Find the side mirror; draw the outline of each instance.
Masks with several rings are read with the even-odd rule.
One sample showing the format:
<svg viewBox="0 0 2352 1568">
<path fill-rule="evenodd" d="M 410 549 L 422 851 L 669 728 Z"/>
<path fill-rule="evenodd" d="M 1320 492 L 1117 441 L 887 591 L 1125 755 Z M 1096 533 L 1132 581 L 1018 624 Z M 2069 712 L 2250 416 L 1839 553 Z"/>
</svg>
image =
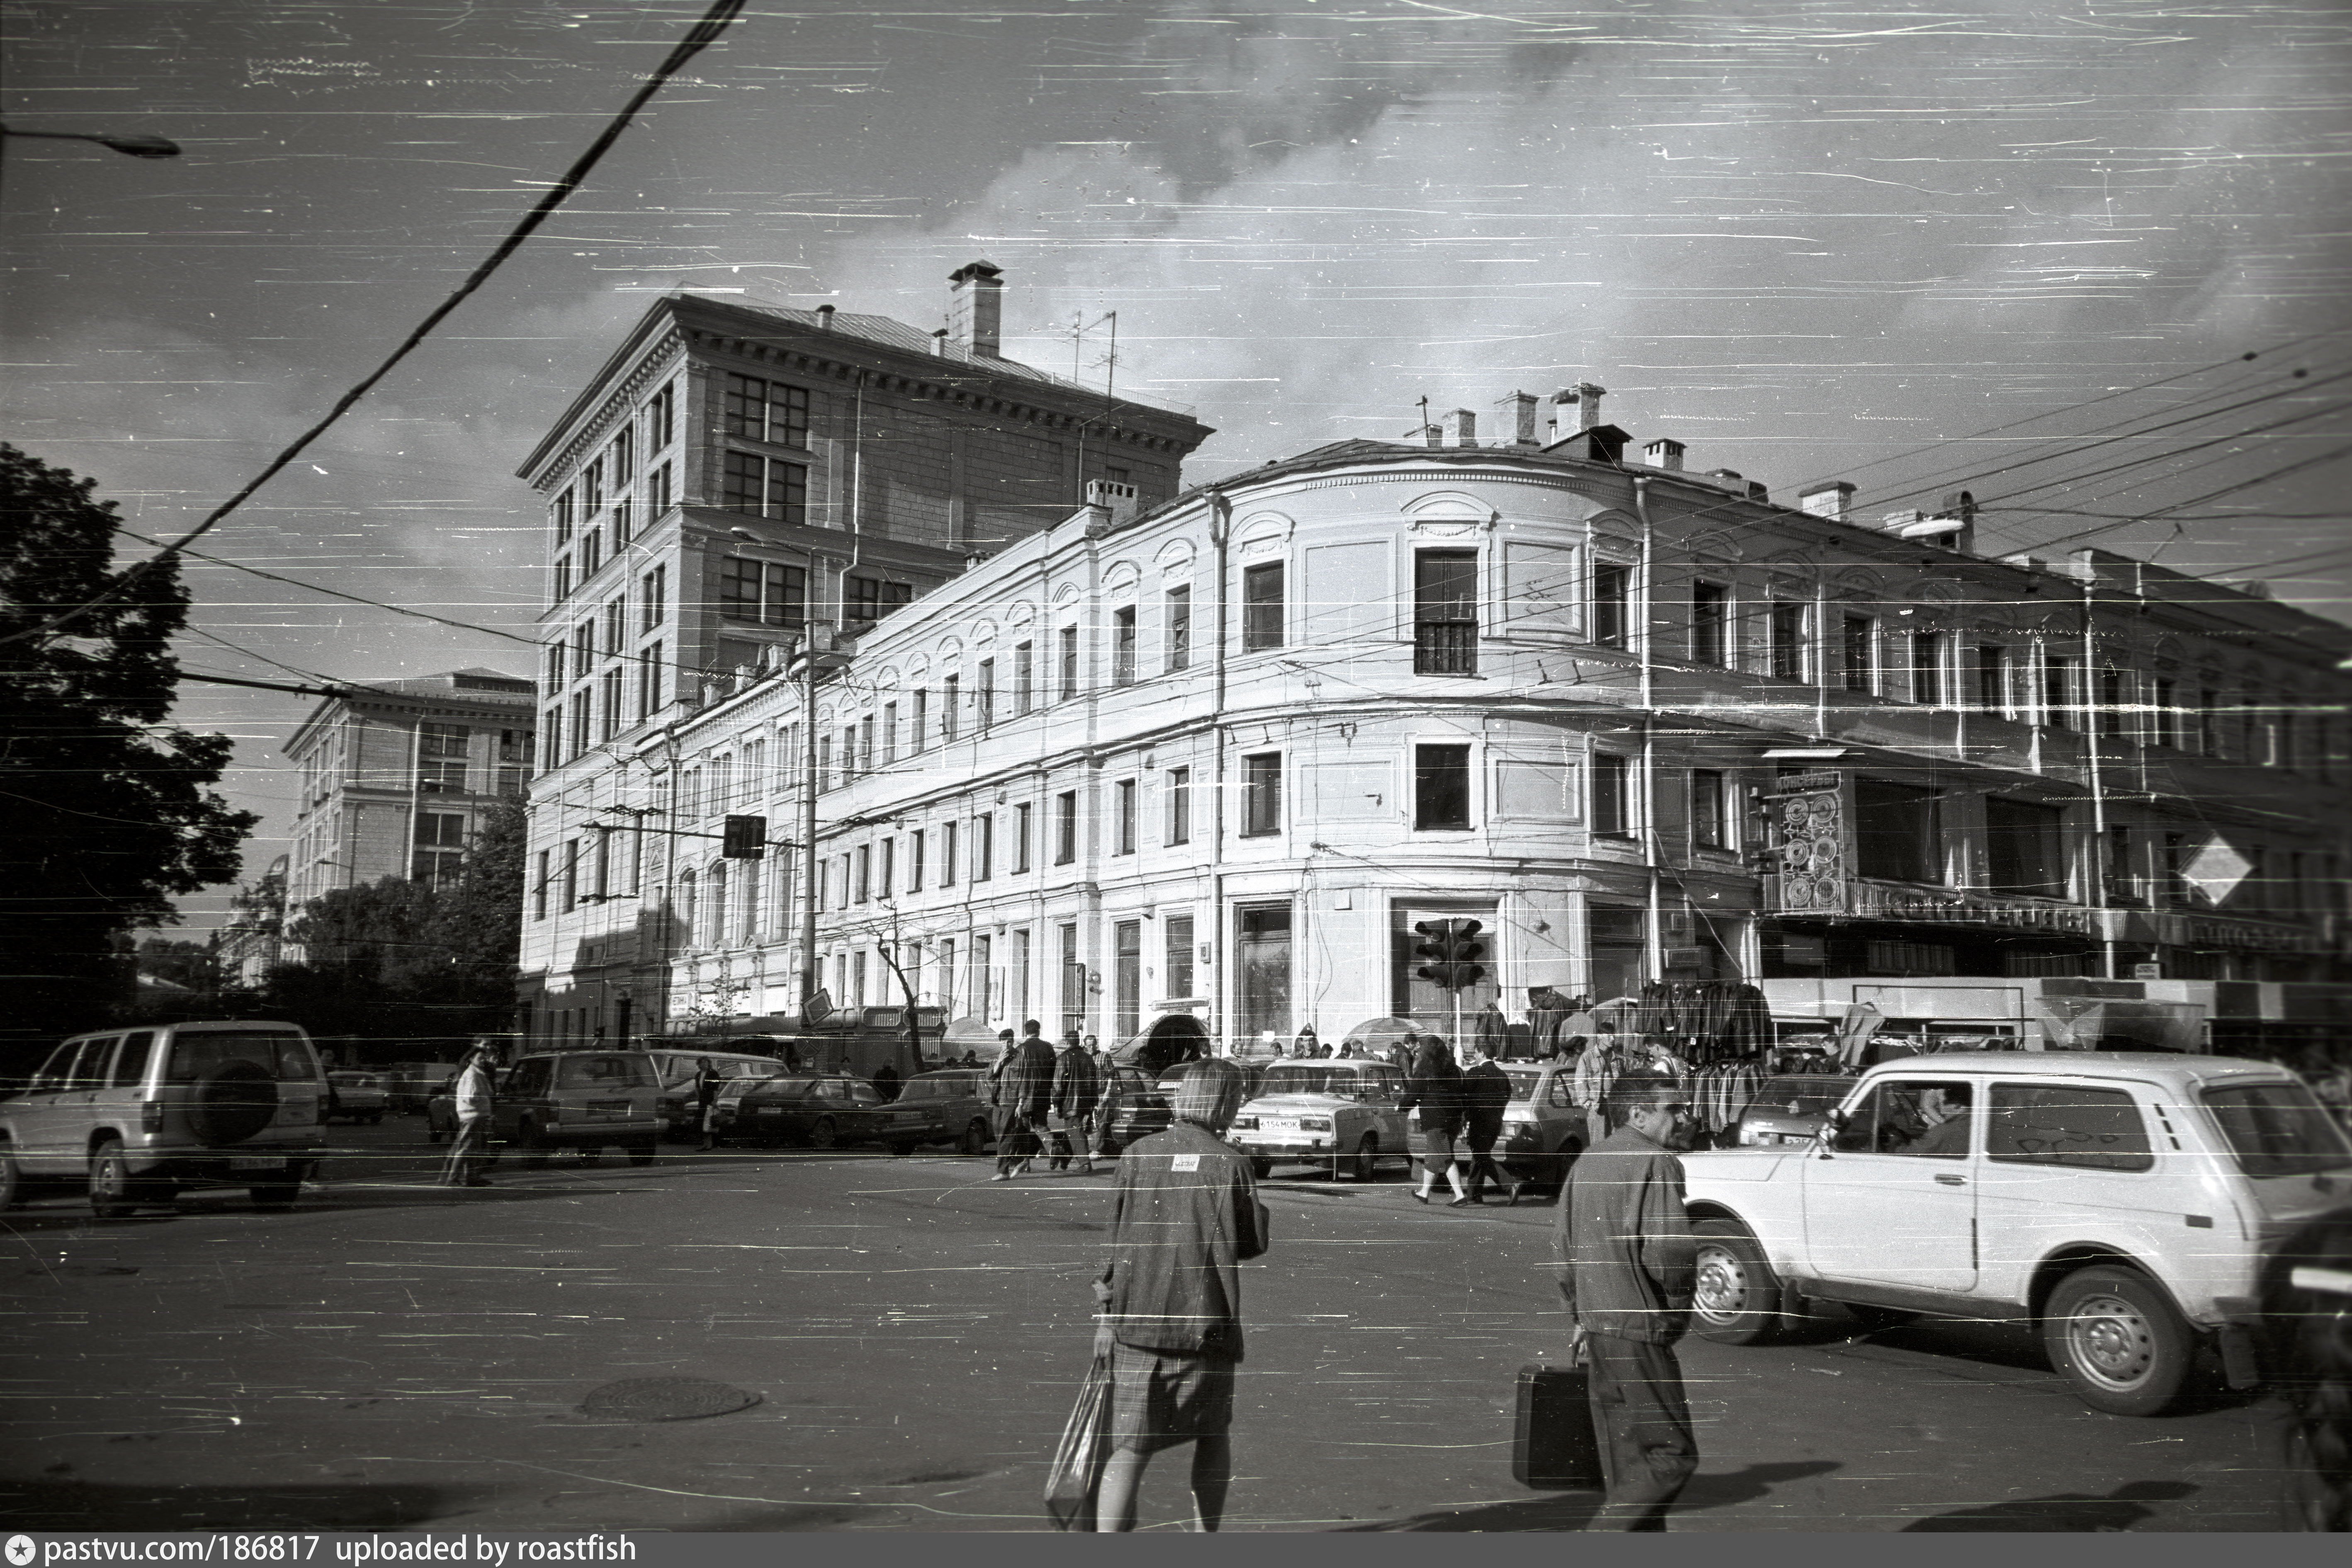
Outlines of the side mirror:
<svg viewBox="0 0 2352 1568">
<path fill-rule="evenodd" d="M 1832 1108 L 1825 1113 L 1815 1138 L 1816 1150 L 1822 1158 L 1831 1157 L 1837 1140 L 1848 1126 L 1848 1117 L 1842 1109 Z"/>
</svg>

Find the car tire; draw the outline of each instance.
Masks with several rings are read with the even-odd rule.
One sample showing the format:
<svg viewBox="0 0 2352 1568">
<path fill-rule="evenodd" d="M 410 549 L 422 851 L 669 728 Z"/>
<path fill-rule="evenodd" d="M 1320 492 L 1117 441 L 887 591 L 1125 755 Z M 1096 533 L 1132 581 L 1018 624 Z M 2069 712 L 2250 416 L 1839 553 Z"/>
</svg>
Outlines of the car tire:
<svg viewBox="0 0 2352 1568">
<path fill-rule="evenodd" d="M 292 1208 L 299 1199 L 302 1185 L 299 1176 L 292 1180 L 259 1184 L 249 1186 L 248 1193 L 256 1207 L 265 1211 L 278 1212 Z"/>
<path fill-rule="evenodd" d="M 889 1145 L 889 1152 L 895 1158 L 905 1158 L 911 1156 L 919 1147 L 918 1144 L 901 1140 Z"/>
<path fill-rule="evenodd" d="M 553 1152 L 553 1145 L 533 1120 L 526 1119 L 520 1124 L 516 1141 L 522 1148 L 522 1163 L 528 1168 L 542 1168 L 548 1164 Z"/>
<path fill-rule="evenodd" d="M 634 1166 L 642 1166 L 649 1165 L 655 1160 L 657 1151 L 657 1137 L 648 1138 L 626 1145 L 626 1152 L 629 1164 Z"/>
<path fill-rule="evenodd" d="M 1253 1176 L 1256 1180 L 1263 1181 L 1269 1177 L 1274 1166 L 1274 1162 L 1271 1158 L 1253 1157 L 1250 1162 Z"/>
<path fill-rule="evenodd" d="M 138 1186 L 131 1175 L 121 1142 L 110 1139 L 96 1146 L 89 1157 L 88 1194 L 94 1217 L 100 1219 L 129 1218 L 140 1206 Z"/>
<path fill-rule="evenodd" d="M 2042 1321 L 2043 1345 L 2052 1367 L 2069 1380 L 2077 1396 L 2095 1409 L 2124 1416 L 2154 1416 L 2170 1408 L 2181 1396 L 2197 1348 L 2195 1335 L 2155 1283 L 2131 1269 L 2102 1265 L 2079 1270 L 2060 1281 L 2045 1304 Z"/>
<path fill-rule="evenodd" d="M 1737 1221 L 1706 1218 L 1693 1227 L 1696 1240 L 1696 1266 L 1691 1320 L 1692 1332 L 1711 1342 L 1731 1344 L 1765 1343 L 1779 1336 L 1784 1326 L 1781 1307 L 1782 1287 L 1752 1234 Z"/>
<path fill-rule="evenodd" d="M 989 1136 L 989 1128 L 984 1119 L 975 1118 L 969 1122 L 959 1142 L 959 1153 L 968 1156 L 979 1156 L 985 1153 Z"/>
<path fill-rule="evenodd" d="M 1376 1179 L 1380 1155 L 1380 1141 L 1377 1134 L 1368 1132 L 1360 1139 L 1349 1161 L 1349 1176 L 1355 1183 L 1369 1184 Z"/>
<path fill-rule="evenodd" d="M 834 1149 L 838 1143 L 837 1129 L 830 1117 L 820 1117 L 810 1126 L 805 1141 L 808 1147 L 814 1150 L 827 1151 Z"/>
</svg>

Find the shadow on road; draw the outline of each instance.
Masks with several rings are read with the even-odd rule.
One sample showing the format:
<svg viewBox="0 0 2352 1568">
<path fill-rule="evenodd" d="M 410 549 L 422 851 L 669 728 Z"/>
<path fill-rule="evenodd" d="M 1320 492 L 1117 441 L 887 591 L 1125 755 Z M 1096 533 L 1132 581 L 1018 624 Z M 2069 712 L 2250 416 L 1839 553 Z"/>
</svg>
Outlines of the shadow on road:
<svg viewBox="0 0 2352 1568">
<path fill-rule="evenodd" d="M 1341 1532 L 1470 1532 L 1580 1531 L 1585 1527 L 1602 1501 L 1597 1491 L 1559 1494 L 1463 1509 L 1433 1511 L 1402 1519 L 1347 1526 Z M 1678 1512 L 1746 1502 L 1769 1495 L 1775 1486 L 1843 1469 L 1835 1461 L 1811 1460 L 1752 1465 L 1738 1471 L 1696 1476 L 1675 1504 Z"/>
<path fill-rule="evenodd" d="M 412 1527 L 446 1515 L 493 1493 L 494 1488 L 467 1486 L 339 1484 L 234 1487 L 133 1487 L 45 1479 L 0 1480 L 0 1511 L 12 1530 L 108 1531 L 268 1530 L 360 1530 Z"/>
<path fill-rule="evenodd" d="M 2175 1500 L 2198 1492 L 2197 1485 L 2174 1481 L 2135 1481 L 2123 1484 L 2105 1496 L 2069 1493 L 2011 1500 L 1931 1516 L 1905 1526 L 1906 1532 L 2109 1532 L 2125 1531 L 2155 1514 L 2145 1503 Z"/>
</svg>

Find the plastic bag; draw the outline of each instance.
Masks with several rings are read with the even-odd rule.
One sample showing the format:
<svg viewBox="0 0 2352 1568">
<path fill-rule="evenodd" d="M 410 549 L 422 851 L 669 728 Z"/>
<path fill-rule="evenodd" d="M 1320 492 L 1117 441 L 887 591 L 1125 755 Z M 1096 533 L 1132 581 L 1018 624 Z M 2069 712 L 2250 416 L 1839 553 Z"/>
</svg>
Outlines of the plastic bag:
<svg viewBox="0 0 2352 1568">
<path fill-rule="evenodd" d="M 1088 1369 L 1047 1474 L 1045 1491 L 1045 1507 L 1055 1527 L 1062 1531 L 1090 1532 L 1096 1529 L 1096 1502 L 1099 1480 L 1110 1452 L 1111 1372 L 1108 1358 L 1097 1357 Z"/>
</svg>

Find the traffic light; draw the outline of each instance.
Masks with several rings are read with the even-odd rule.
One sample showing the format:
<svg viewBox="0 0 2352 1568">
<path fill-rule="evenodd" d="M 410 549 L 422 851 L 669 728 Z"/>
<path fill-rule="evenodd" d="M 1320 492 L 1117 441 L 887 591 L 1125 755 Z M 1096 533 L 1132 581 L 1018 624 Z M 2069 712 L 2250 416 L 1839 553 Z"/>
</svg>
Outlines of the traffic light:
<svg viewBox="0 0 2352 1568">
<path fill-rule="evenodd" d="M 1415 955 L 1426 960 L 1416 971 L 1418 976 L 1445 989 L 1457 991 L 1473 984 L 1486 972 L 1480 960 L 1485 956 L 1485 944 L 1477 938 L 1484 926 L 1480 921 L 1465 916 L 1417 922 L 1412 929 L 1423 938 L 1415 946 Z"/>
<path fill-rule="evenodd" d="M 764 859 L 767 821 L 763 815 L 728 815 L 724 821 L 722 858 L 753 860 Z"/>
</svg>

